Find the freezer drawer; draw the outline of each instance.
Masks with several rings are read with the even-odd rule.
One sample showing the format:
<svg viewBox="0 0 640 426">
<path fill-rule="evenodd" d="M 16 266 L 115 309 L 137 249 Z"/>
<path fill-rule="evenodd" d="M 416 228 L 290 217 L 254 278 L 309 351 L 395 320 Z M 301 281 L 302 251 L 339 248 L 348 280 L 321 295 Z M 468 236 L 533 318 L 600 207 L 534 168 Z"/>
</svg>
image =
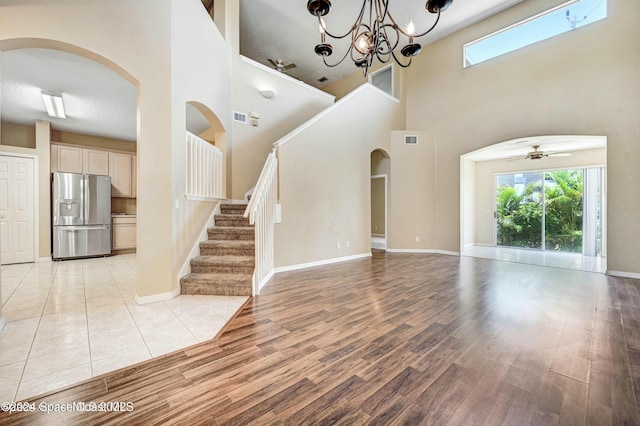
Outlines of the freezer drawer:
<svg viewBox="0 0 640 426">
<path fill-rule="evenodd" d="M 53 259 L 59 259 L 81 257 L 107 255 L 111 254 L 111 231 L 109 225 L 97 225 L 95 226 L 60 226 L 54 227 L 53 238 Z"/>
</svg>

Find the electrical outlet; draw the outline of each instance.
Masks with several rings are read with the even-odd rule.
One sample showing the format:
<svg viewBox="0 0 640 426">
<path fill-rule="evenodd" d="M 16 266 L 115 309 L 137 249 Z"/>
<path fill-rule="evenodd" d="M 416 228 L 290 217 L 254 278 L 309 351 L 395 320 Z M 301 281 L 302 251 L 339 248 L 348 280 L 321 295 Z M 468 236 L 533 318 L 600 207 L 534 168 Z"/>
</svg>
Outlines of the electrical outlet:
<svg viewBox="0 0 640 426">
<path fill-rule="evenodd" d="M 339 241 L 337 244 L 337 248 L 340 249 L 341 247 L 341 245 Z"/>
<path fill-rule="evenodd" d="M 416 236 L 416 242 L 420 242 L 420 237 L 418 236 Z"/>
<path fill-rule="evenodd" d="M 346 247 L 349 248 L 350 246 L 350 242 L 348 241 L 346 241 Z"/>
<path fill-rule="evenodd" d="M 175 208 L 178 209 L 180 208 L 180 201 L 179 199 L 175 199 Z"/>
</svg>

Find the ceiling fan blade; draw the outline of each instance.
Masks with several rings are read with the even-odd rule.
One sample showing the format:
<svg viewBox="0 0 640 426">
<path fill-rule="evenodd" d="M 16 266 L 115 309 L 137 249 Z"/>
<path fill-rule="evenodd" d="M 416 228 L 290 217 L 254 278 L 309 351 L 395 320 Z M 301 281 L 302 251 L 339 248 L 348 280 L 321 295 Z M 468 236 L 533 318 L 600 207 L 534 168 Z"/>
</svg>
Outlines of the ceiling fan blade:
<svg viewBox="0 0 640 426">
<path fill-rule="evenodd" d="M 290 69 L 295 68 L 298 66 L 294 63 L 290 63 L 292 64 L 289 64 L 285 66 L 284 67 L 285 70 L 289 70 Z"/>
<path fill-rule="evenodd" d="M 279 66 L 278 65 L 277 62 L 271 59 L 268 59 L 269 62 L 275 67 Z"/>
<path fill-rule="evenodd" d="M 568 157 L 573 155 L 570 153 L 550 153 L 549 152 L 548 157 Z"/>
</svg>

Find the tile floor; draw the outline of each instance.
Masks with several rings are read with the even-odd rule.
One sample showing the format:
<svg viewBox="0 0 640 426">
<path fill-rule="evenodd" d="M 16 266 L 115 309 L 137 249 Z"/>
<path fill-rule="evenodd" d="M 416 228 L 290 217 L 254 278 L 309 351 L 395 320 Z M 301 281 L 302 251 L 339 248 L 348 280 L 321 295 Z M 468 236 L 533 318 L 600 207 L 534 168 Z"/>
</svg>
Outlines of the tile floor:
<svg viewBox="0 0 640 426">
<path fill-rule="evenodd" d="M 14 401 L 48 392 L 111 371 L 177 350 L 213 338 L 247 299 L 246 297 L 200 296 L 181 295 L 172 300 L 139 306 L 134 301 L 135 273 L 135 253 L 110 257 L 69 261 L 10 265 L 2 265 L 2 313 L 7 323 L 0 335 L 0 401 Z"/>
<path fill-rule="evenodd" d="M 567 253 L 548 251 L 502 247 L 471 246 L 463 251 L 463 256 L 478 257 L 513 262 L 544 266 L 578 270 L 590 272 L 606 273 L 606 258 L 585 256 L 574 253 Z"/>
</svg>

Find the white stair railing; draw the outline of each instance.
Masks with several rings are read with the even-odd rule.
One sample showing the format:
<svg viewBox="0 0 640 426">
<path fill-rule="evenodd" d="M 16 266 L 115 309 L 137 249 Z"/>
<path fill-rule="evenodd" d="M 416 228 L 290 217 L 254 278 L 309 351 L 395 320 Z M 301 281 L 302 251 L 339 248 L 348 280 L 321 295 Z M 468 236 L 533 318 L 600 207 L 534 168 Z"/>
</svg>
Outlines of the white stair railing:
<svg viewBox="0 0 640 426">
<path fill-rule="evenodd" d="M 250 224 L 255 225 L 255 269 L 253 279 L 253 294 L 258 295 L 261 289 L 271 277 L 274 271 L 274 235 L 276 220 L 278 164 L 275 148 L 269 155 L 266 161 L 243 217 L 249 218 Z"/>
<path fill-rule="evenodd" d="M 186 192 L 187 197 L 207 199 L 221 199 L 225 198 L 224 184 L 224 154 L 219 148 L 191 133 L 187 131 L 186 136 L 187 185 Z"/>
</svg>

